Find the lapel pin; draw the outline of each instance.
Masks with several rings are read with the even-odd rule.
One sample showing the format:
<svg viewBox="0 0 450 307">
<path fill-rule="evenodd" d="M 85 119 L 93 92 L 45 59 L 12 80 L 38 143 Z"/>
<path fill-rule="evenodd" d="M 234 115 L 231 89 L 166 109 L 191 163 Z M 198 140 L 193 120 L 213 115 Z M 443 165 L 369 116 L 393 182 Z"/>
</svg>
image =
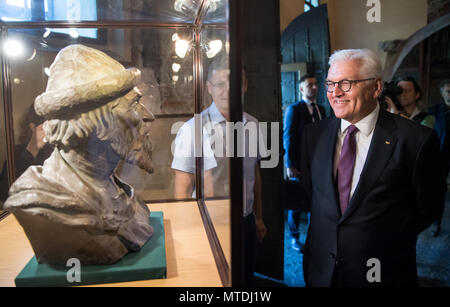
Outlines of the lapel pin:
<svg viewBox="0 0 450 307">
<path fill-rule="evenodd" d="M 390 141 L 385 141 L 385 144 L 390 145 Z"/>
</svg>

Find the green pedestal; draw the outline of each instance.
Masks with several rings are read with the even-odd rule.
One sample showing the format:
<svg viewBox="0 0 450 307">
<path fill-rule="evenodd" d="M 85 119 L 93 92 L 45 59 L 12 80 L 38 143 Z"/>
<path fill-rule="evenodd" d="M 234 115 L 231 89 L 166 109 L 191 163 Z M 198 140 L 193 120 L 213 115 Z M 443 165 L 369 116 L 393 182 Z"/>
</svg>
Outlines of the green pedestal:
<svg viewBox="0 0 450 307">
<path fill-rule="evenodd" d="M 45 264 L 39 264 L 34 256 L 16 278 L 14 283 L 19 287 L 42 286 L 71 286 L 93 284 L 111 283 L 166 278 L 166 265 L 165 242 L 163 218 L 163 212 L 151 212 L 150 222 L 154 230 L 153 234 L 149 241 L 145 244 L 139 252 L 133 252 L 128 254 L 115 264 L 111 265 L 81 265 L 80 276 L 81 282 L 69 282 L 67 276 L 75 276 L 73 273 L 73 266 L 56 266 Z"/>
</svg>

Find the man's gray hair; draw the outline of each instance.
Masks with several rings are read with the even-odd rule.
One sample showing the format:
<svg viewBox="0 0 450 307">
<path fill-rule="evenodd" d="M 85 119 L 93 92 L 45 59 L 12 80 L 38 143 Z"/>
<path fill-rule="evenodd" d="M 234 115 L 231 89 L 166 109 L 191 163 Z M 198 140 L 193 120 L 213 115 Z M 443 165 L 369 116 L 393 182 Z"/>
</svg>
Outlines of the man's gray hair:
<svg viewBox="0 0 450 307">
<path fill-rule="evenodd" d="M 360 71 L 364 78 L 382 78 L 382 65 L 380 60 L 378 56 L 372 51 L 368 49 L 346 49 L 344 50 L 338 50 L 334 52 L 329 59 L 329 63 L 330 67 L 333 63 L 340 61 L 349 60 L 353 60 L 360 61 Z"/>
</svg>

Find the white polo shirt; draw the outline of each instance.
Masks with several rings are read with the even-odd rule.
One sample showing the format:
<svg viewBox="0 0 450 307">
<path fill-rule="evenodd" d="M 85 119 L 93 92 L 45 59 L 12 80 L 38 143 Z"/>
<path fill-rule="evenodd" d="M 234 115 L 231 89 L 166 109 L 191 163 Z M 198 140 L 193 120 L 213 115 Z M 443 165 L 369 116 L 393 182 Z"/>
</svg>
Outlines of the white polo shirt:
<svg viewBox="0 0 450 307">
<path fill-rule="evenodd" d="M 215 183 L 219 185 L 224 190 L 226 195 L 229 195 L 229 157 L 226 157 L 226 120 L 213 102 L 210 106 L 201 113 L 202 123 L 203 152 L 204 170 L 212 170 Z M 259 136 L 254 139 L 246 134 L 243 140 L 245 150 L 243 158 L 244 209 L 243 216 L 247 216 L 253 212 L 255 175 L 255 171 L 258 162 L 261 158 L 259 154 Z M 177 134 L 175 142 L 174 158 L 171 167 L 174 169 L 190 173 L 195 173 L 194 131 L 195 125 L 195 118 L 190 118 L 180 129 Z M 245 112 L 243 114 L 243 126 L 254 125 L 258 127 L 258 120 Z M 218 153 L 223 144 L 222 157 L 216 157 L 214 153 Z M 250 145 L 254 145 L 255 141 L 257 148 L 256 153 L 250 149 Z M 219 141 L 222 136 L 222 142 Z"/>
</svg>

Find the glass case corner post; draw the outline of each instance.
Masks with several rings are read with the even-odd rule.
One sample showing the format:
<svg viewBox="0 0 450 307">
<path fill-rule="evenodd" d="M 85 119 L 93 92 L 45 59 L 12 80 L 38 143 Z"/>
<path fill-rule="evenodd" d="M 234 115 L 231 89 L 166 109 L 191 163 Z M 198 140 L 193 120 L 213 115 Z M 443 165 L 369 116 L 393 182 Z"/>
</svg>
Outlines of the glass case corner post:
<svg viewBox="0 0 450 307">
<path fill-rule="evenodd" d="M 242 99 L 241 95 L 242 85 L 242 49 L 244 45 L 243 40 L 244 1 L 236 0 L 229 0 L 229 25 L 230 47 L 229 51 L 230 63 L 230 118 L 231 122 L 238 122 L 242 121 Z M 242 244 L 243 238 L 242 216 L 243 208 L 243 159 L 238 157 L 235 151 L 234 156 L 230 161 L 231 201 L 232 241 L 231 272 L 232 276 L 231 281 L 233 286 L 243 286 L 243 248 Z M 237 138 L 234 138 L 234 150 L 237 151 Z"/>
<path fill-rule="evenodd" d="M 194 95 L 195 133 L 195 145 L 196 176 L 195 180 L 196 192 L 196 199 L 199 200 L 204 201 L 203 184 L 203 154 L 199 155 L 196 153 L 203 153 L 202 138 L 202 125 L 201 116 L 198 115 L 201 113 L 203 86 L 203 72 L 200 42 L 201 35 L 199 27 L 195 27 L 193 35 L 193 52 L 194 86 Z"/>
<path fill-rule="evenodd" d="M 15 179 L 14 143 L 14 138 L 12 112 L 11 89 L 10 70 L 10 66 L 7 55 L 6 56 L 4 45 L 8 38 L 8 28 L 2 21 L 1 30 L 0 59 L 1 63 L 2 77 L 2 85 L 4 116 L 4 121 L 6 136 L 7 158 L 7 170 L 8 186 L 10 186 Z"/>
</svg>

